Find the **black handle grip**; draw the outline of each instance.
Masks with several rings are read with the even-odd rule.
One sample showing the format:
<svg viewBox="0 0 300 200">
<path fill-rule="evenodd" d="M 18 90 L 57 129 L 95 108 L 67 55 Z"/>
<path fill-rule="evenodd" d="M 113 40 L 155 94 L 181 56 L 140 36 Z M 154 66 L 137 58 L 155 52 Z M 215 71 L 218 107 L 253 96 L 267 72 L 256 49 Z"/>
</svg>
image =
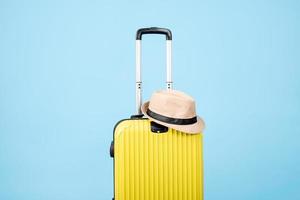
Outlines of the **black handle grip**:
<svg viewBox="0 0 300 200">
<path fill-rule="evenodd" d="M 170 30 L 165 28 L 151 27 L 149 28 L 142 28 L 137 31 L 136 36 L 136 40 L 140 40 L 142 39 L 142 35 L 145 34 L 162 34 L 166 36 L 166 40 L 172 40 L 172 34 Z"/>
</svg>

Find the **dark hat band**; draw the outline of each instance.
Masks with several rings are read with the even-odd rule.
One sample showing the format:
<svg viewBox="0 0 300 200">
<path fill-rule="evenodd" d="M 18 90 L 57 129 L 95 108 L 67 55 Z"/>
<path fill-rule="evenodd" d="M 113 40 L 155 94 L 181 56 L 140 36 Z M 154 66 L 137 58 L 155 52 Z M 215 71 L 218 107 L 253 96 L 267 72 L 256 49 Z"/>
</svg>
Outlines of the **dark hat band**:
<svg viewBox="0 0 300 200">
<path fill-rule="evenodd" d="M 187 119 L 173 118 L 161 115 L 152 111 L 149 108 L 146 112 L 149 116 L 153 118 L 162 122 L 169 123 L 167 124 L 184 125 L 188 125 L 193 124 L 197 122 L 197 116 L 190 118 Z"/>
</svg>

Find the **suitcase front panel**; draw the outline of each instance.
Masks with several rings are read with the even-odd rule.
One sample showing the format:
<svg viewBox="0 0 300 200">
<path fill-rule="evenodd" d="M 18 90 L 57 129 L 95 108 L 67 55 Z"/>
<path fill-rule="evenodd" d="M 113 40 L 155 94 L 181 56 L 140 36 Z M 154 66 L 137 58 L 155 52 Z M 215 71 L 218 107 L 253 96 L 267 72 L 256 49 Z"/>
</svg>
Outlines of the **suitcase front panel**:
<svg viewBox="0 0 300 200">
<path fill-rule="evenodd" d="M 114 133 L 114 168 L 115 178 L 114 182 L 115 196 L 115 200 L 203 200 L 203 173 L 202 150 L 202 134 L 195 134 L 193 135 L 170 129 L 165 133 L 152 133 L 150 126 L 150 121 L 146 119 L 138 119 L 136 120 L 125 120 L 118 124 Z"/>
</svg>

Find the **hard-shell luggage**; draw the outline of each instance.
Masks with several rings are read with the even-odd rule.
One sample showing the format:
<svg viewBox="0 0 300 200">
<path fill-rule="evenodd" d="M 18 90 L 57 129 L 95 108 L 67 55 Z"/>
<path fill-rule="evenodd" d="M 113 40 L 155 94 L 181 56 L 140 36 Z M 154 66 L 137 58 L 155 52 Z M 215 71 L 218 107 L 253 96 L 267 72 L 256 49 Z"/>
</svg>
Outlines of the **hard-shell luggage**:
<svg viewBox="0 0 300 200">
<path fill-rule="evenodd" d="M 148 28 L 138 29 L 136 37 L 136 109 L 137 113 L 130 118 L 119 121 L 115 126 L 113 136 L 113 141 L 110 149 L 110 153 L 114 160 L 114 200 L 203 200 L 203 168 L 202 145 L 202 133 L 196 134 L 189 134 L 165 127 L 150 121 L 142 116 L 140 108 L 142 103 L 141 92 L 142 83 L 141 78 L 141 45 L 142 35 L 147 34 L 162 34 L 166 36 L 167 64 L 167 89 L 172 89 L 171 65 L 171 55 L 172 35 L 170 30 L 162 28 L 153 28 Z"/>
</svg>

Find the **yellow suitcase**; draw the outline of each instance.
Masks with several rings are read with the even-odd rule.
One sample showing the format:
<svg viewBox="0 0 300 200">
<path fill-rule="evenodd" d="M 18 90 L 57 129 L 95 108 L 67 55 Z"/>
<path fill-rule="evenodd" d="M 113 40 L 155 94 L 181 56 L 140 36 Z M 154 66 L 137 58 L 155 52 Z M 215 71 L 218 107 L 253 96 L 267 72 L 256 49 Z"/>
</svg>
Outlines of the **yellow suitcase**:
<svg viewBox="0 0 300 200">
<path fill-rule="evenodd" d="M 137 64 L 136 98 L 137 102 L 136 107 L 138 114 L 133 116 L 129 119 L 122 120 L 117 123 L 114 129 L 114 134 L 113 141 L 111 145 L 110 153 L 114 160 L 114 200 L 203 200 L 203 167 L 202 144 L 202 134 L 188 134 L 168 128 L 150 121 L 142 117 L 140 109 L 141 101 L 140 59 L 141 37 L 144 34 L 162 34 L 166 35 L 167 43 L 167 88 L 171 89 L 172 85 L 171 74 L 171 41 L 172 37 L 170 29 L 152 28 L 138 29 L 136 42 L 137 54 L 136 58 Z"/>
</svg>

